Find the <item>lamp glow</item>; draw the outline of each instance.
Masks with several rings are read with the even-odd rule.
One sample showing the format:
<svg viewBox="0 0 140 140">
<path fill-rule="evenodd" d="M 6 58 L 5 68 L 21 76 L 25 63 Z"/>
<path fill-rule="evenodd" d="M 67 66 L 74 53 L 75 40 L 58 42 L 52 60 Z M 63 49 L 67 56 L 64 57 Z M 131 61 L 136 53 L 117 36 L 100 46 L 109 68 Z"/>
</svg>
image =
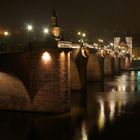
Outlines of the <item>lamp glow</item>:
<svg viewBox="0 0 140 140">
<path fill-rule="evenodd" d="M 8 36 L 9 34 L 8 30 L 7 32 L 6 30 L 4 33 L 4 36 Z"/>
<path fill-rule="evenodd" d="M 48 34 L 49 33 L 49 29 L 48 28 L 44 28 L 43 31 L 44 34 Z"/>
<path fill-rule="evenodd" d="M 49 62 L 51 59 L 51 57 L 49 53 L 48 52 L 44 52 L 42 56 L 42 60 L 45 62 Z"/>
<path fill-rule="evenodd" d="M 32 31 L 33 30 L 33 26 L 32 25 L 28 25 L 27 28 L 28 31 Z"/>
</svg>

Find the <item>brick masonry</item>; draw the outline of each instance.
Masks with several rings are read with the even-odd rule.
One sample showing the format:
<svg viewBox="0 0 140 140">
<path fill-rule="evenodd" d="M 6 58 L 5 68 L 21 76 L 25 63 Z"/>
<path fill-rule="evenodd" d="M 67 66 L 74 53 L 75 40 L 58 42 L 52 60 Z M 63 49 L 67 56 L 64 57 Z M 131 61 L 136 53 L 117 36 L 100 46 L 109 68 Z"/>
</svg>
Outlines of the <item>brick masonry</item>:
<svg viewBox="0 0 140 140">
<path fill-rule="evenodd" d="M 70 110 L 70 60 L 69 53 L 65 53 L 59 50 L 49 49 L 42 51 L 36 51 L 26 54 L 28 53 L 16 54 L 10 54 L 4 55 L 2 59 L 0 61 L 5 63 L 1 63 L 0 67 L 0 109 L 24 111 L 44 112 L 59 113 L 64 112 Z M 48 62 L 42 58 L 44 52 L 48 52 L 50 56 L 50 60 Z M 11 69 L 12 73 L 9 73 Z M 4 61 L 2 61 L 3 58 Z"/>
</svg>

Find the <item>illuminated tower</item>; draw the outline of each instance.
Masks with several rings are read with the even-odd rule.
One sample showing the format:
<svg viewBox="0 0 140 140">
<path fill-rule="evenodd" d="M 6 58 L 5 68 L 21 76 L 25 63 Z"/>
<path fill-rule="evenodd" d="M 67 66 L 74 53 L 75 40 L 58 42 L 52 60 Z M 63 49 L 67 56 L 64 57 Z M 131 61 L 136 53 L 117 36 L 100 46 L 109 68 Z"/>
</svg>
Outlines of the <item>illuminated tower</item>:
<svg viewBox="0 0 140 140">
<path fill-rule="evenodd" d="M 51 23 L 51 32 L 55 39 L 55 40 L 59 41 L 57 40 L 61 40 L 61 29 L 58 25 L 56 12 L 54 8 L 52 10 Z"/>
</svg>

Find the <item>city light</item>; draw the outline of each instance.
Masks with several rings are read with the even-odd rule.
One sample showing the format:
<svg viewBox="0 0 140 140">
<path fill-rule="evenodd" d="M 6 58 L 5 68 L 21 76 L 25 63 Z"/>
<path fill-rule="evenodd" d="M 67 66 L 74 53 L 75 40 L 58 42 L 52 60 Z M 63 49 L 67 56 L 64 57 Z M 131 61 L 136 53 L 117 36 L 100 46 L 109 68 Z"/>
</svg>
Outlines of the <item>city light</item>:
<svg viewBox="0 0 140 140">
<path fill-rule="evenodd" d="M 84 32 L 82 36 L 85 37 L 86 37 L 86 34 Z"/>
<path fill-rule="evenodd" d="M 42 60 L 47 63 L 48 62 L 52 59 L 51 58 L 50 54 L 46 51 L 47 52 L 44 52 L 42 56 Z"/>
<path fill-rule="evenodd" d="M 27 25 L 27 29 L 28 31 L 32 31 L 33 30 L 33 26 L 31 25 Z"/>
<path fill-rule="evenodd" d="M 76 33 L 78 34 L 79 38 L 78 42 L 80 43 L 84 43 L 86 40 L 85 36 L 86 38 L 86 34 L 81 32 Z"/>
<path fill-rule="evenodd" d="M 112 43 L 110 43 L 110 46 L 114 46 L 114 44 Z"/>
<path fill-rule="evenodd" d="M 78 32 L 78 35 L 81 35 L 81 32 Z"/>
<path fill-rule="evenodd" d="M 105 124 L 105 117 L 104 108 L 104 104 L 103 100 L 101 100 L 99 101 L 100 105 L 100 110 L 98 120 L 98 126 L 99 130 L 102 130 L 104 128 Z"/>
<path fill-rule="evenodd" d="M 105 41 L 102 39 L 97 40 L 102 43 Z"/>
<path fill-rule="evenodd" d="M 6 30 L 4 33 L 4 36 L 8 36 L 9 34 L 8 30 L 7 32 Z"/>
<path fill-rule="evenodd" d="M 44 34 L 48 34 L 49 33 L 49 29 L 48 28 L 44 28 L 43 31 Z"/>
</svg>

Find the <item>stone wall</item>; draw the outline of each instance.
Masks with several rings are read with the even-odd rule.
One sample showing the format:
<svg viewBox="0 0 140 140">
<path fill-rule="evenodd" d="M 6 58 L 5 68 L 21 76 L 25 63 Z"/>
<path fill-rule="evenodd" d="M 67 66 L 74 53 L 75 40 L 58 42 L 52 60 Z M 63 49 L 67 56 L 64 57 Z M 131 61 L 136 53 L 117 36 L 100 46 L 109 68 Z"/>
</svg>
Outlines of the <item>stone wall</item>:
<svg viewBox="0 0 140 140">
<path fill-rule="evenodd" d="M 49 49 L 41 51 L 33 51 L 29 54 L 5 54 L 2 56 L 0 56 L 3 60 L 3 62 L 1 58 L 0 67 L 0 76 L 1 74 L 0 81 L 0 109 L 24 111 L 45 112 L 57 113 L 64 112 L 70 110 L 70 57 L 69 53 L 66 53 L 59 50 Z"/>
</svg>

